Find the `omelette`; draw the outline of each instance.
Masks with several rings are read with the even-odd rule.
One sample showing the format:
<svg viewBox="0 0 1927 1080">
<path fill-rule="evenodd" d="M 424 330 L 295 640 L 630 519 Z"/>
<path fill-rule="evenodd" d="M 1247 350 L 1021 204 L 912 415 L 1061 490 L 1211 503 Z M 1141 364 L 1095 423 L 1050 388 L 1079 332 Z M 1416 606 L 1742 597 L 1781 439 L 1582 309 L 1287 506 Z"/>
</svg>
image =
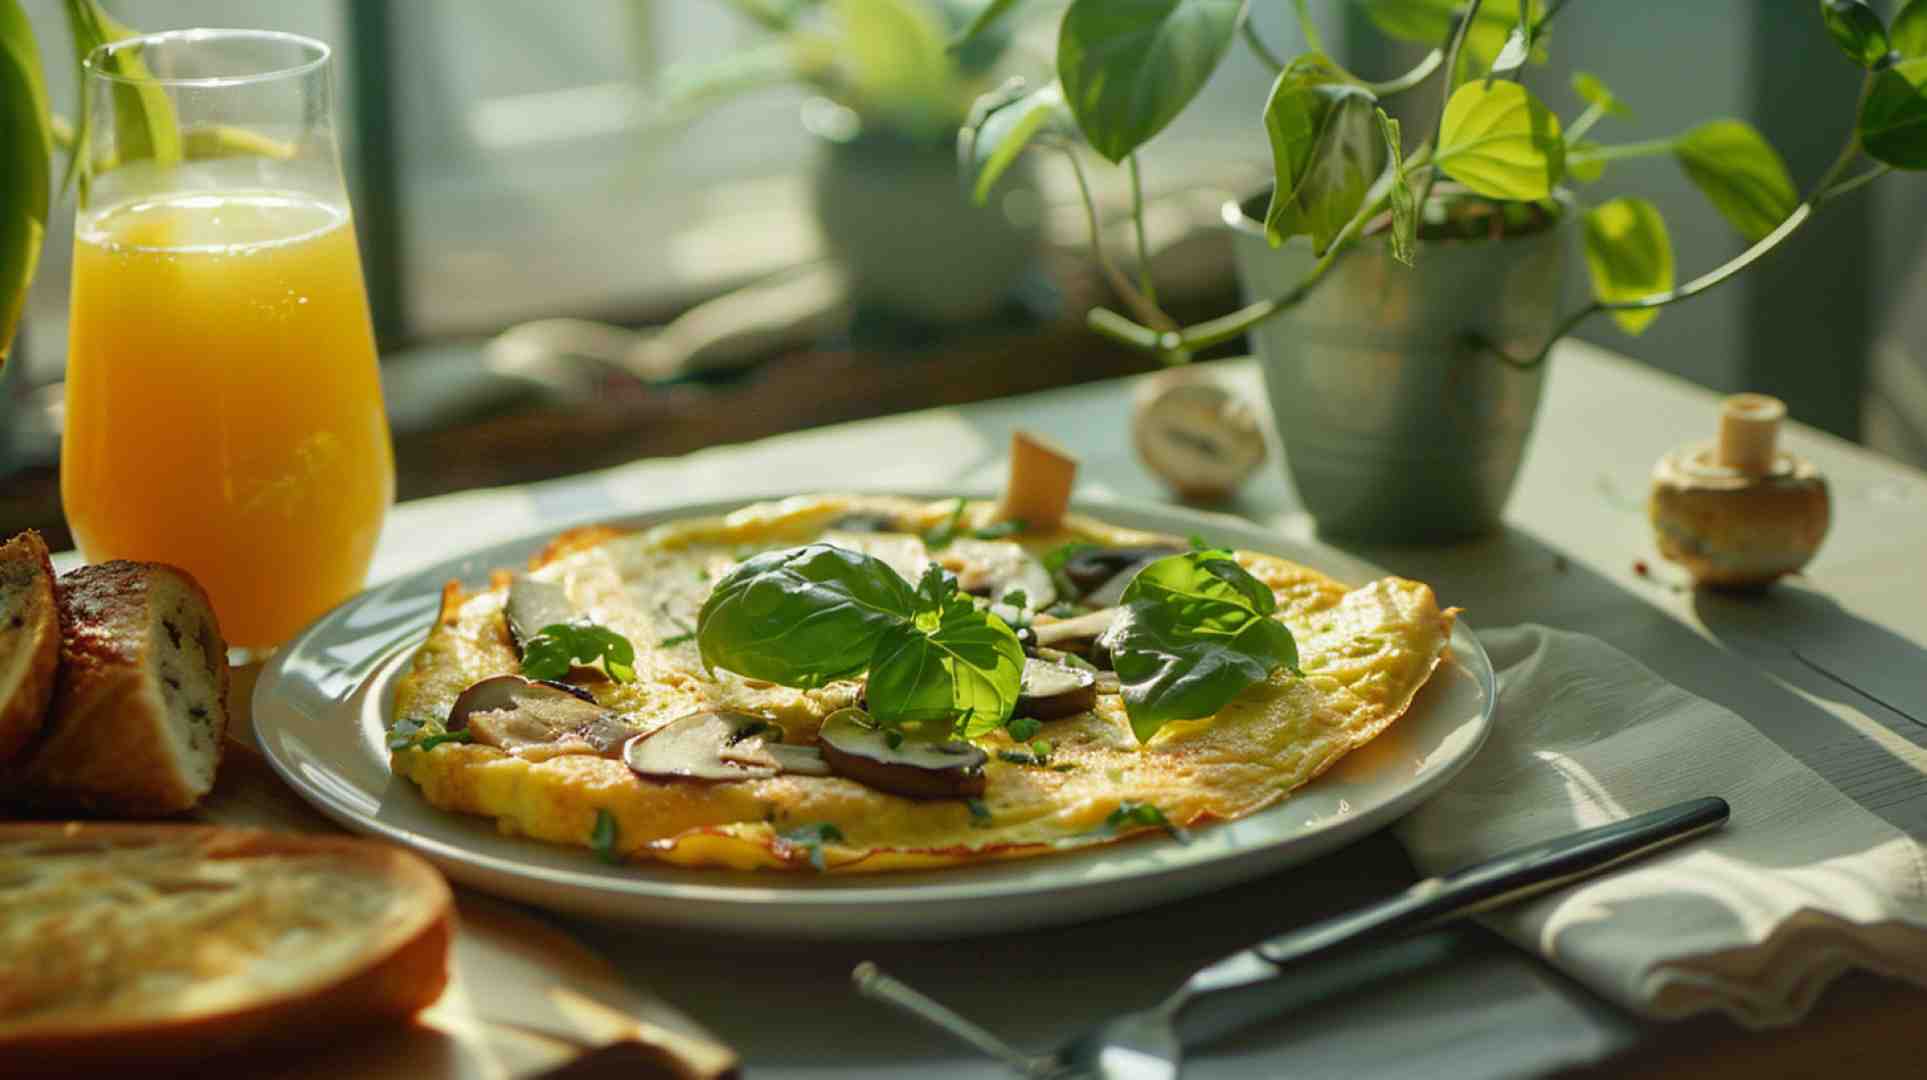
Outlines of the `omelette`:
<svg viewBox="0 0 1927 1080">
<path fill-rule="evenodd" d="M 1276 597 L 1276 612 L 1296 639 L 1300 673 L 1278 668 L 1208 717 L 1168 723 L 1142 743 L 1133 732 L 1115 677 L 1098 677 L 1088 707 L 1032 725 L 1040 741 L 1015 741 L 1004 727 L 975 738 L 978 789 L 969 797 L 915 797 L 821 769 L 747 768 L 739 780 L 653 775 L 633 769 L 622 748 L 697 713 L 759 718 L 747 761 L 769 761 L 763 749 L 814 754 L 826 721 L 864 702 L 860 678 L 800 690 L 705 666 L 694 632 L 713 583 L 759 553 L 820 541 L 874 556 L 912 582 L 934 561 L 990 603 L 1034 603 L 1040 610 L 1015 613 L 1034 641 L 1107 600 L 1101 587 L 1076 608 L 1056 596 L 1042 559 L 1074 542 L 1127 553 L 1184 550 L 1171 539 L 1070 515 L 1049 532 L 1002 532 L 989 526 L 993 504 L 928 503 L 892 497 L 825 495 L 753 505 L 723 517 L 677 521 L 637 531 L 593 526 L 564 533 L 531 559 L 526 572 L 497 571 L 484 588 L 447 584 L 438 619 L 397 686 L 392 767 L 438 809 L 490 818 L 506 834 L 595 849 L 606 857 L 704 867 L 810 869 L 850 872 L 929 868 L 1048 853 L 1162 828 L 1189 828 L 1240 818 L 1278 802 L 1397 721 L 1446 655 L 1456 609 L 1441 609 L 1428 585 L 1391 577 L 1351 589 L 1312 569 L 1269 555 L 1237 551 L 1234 559 Z M 516 589 L 538 590 L 633 644 L 633 679 L 619 682 L 593 666 L 574 669 L 561 689 L 594 705 L 596 720 L 567 729 L 477 725 L 445 738 L 465 690 L 522 670 L 512 606 Z"/>
</svg>

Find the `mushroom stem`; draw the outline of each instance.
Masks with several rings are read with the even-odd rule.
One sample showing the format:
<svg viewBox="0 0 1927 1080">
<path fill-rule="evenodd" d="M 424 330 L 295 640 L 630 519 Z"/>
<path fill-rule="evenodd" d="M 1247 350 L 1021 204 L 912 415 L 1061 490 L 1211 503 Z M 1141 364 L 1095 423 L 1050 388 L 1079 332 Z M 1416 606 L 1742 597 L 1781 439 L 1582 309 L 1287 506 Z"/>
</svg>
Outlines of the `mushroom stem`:
<svg viewBox="0 0 1927 1080">
<path fill-rule="evenodd" d="M 1765 476 L 1773 471 L 1777 453 L 1777 436 L 1781 422 L 1786 416 L 1786 407 L 1778 398 L 1756 393 L 1730 395 L 1723 400 L 1719 422 L 1717 445 L 1717 461 L 1722 466 L 1734 469 L 1748 476 Z"/>
</svg>

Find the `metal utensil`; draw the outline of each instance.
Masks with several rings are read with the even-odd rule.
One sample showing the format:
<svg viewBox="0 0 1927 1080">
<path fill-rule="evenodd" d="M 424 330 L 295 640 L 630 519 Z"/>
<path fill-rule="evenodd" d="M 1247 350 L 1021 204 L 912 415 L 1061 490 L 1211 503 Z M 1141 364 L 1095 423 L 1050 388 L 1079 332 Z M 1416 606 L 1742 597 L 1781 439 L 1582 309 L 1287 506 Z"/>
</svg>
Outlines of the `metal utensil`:
<svg viewBox="0 0 1927 1080">
<path fill-rule="evenodd" d="M 1156 1006 L 1112 1019 L 1043 1056 L 1024 1055 L 987 1030 L 865 962 L 851 974 L 860 993 L 910 1013 L 1000 1061 L 1021 1076 L 1045 1080 L 1085 1076 L 1122 1080 L 1164 1080 L 1178 1076 L 1183 1045 L 1196 1045 L 1276 1014 L 1280 998 L 1264 992 L 1295 966 L 1361 942 L 1400 937 L 1557 888 L 1717 828 L 1729 818 L 1729 806 L 1722 798 L 1706 797 L 1517 849 L 1443 876 L 1424 879 L 1396 895 L 1359 910 L 1287 932 L 1203 968 Z"/>
</svg>

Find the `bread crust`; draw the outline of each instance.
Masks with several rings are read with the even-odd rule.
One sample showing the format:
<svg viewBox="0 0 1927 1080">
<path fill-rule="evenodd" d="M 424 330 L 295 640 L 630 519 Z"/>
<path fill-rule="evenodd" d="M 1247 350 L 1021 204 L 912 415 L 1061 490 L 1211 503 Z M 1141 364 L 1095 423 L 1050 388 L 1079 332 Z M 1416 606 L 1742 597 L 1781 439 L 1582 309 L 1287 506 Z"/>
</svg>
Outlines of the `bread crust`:
<svg viewBox="0 0 1927 1080">
<path fill-rule="evenodd" d="M 10 800 L 39 808 L 132 817 L 168 815 L 188 810 L 208 791 L 224 742 L 229 684 L 225 647 L 206 594 L 187 572 L 162 564 L 115 561 L 80 568 L 59 579 L 57 593 L 61 631 L 58 676 L 41 739 L 15 766 L 7 794 Z M 199 784 L 178 769 L 167 729 L 170 721 L 150 670 L 156 663 L 152 608 L 155 582 L 166 577 L 198 601 L 207 654 L 212 657 L 218 698 L 209 724 L 209 784 Z"/>
<path fill-rule="evenodd" d="M 42 729 L 55 686 L 62 637 L 54 586 L 54 573 L 47 548 L 38 533 L 29 529 L 0 545 L 0 765 L 15 759 L 25 751 Z M 18 678 L 8 685 L 8 672 L 18 670 Z"/>
<path fill-rule="evenodd" d="M 454 928 L 453 898 L 441 874 L 419 857 L 389 845 L 354 838 L 314 836 L 217 826 L 68 824 L 0 824 L 0 844 L 44 840 L 118 847 L 166 842 L 192 847 L 198 859 L 225 860 L 291 855 L 339 860 L 345 870 L 380 877 L 406 897 L 407 915 L 366 946 L 348 970 L 322 983 L 257 997 L 240 1005 L 180 1017 L 102 1023 L 81 1017 L 10 1027 L 0 1014 L 0 1060 L 27 1063 L 43 1076 L 119 1066 L 168 1067 L 255 1050 L 265 1046 L 331 1038 L 342 1029 L 405 1019 L 439 999 L 448 981 L 448 959 Z"/>
</svg>

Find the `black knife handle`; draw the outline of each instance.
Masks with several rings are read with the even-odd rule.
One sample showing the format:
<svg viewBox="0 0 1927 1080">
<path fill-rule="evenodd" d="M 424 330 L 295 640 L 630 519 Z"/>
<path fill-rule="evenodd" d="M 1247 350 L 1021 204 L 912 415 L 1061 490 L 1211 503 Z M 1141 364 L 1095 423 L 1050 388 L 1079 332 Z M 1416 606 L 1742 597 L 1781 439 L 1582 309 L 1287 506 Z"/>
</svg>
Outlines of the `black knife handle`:
<svg viewBox="0 0 1927 1080">
<path fill-rule="evenodd" d="M 1462 917 L 1548 891 L 1717 828 L 1729 819 L 1729 806 L 1722 798 L 1708 796 L 1514 850 L 1439 877 L 1428 878 L 1383 901 L 1272 938 L 1196 973 L 1168 1005 L 1177 1011 L 1202 998 L 1272 980 L 1290 968 L 1368 940 L 1380 941 L 1404 936 Z M 1212 1028 L 1230 1030 L 1219 1022 Z"/>
</svg>

